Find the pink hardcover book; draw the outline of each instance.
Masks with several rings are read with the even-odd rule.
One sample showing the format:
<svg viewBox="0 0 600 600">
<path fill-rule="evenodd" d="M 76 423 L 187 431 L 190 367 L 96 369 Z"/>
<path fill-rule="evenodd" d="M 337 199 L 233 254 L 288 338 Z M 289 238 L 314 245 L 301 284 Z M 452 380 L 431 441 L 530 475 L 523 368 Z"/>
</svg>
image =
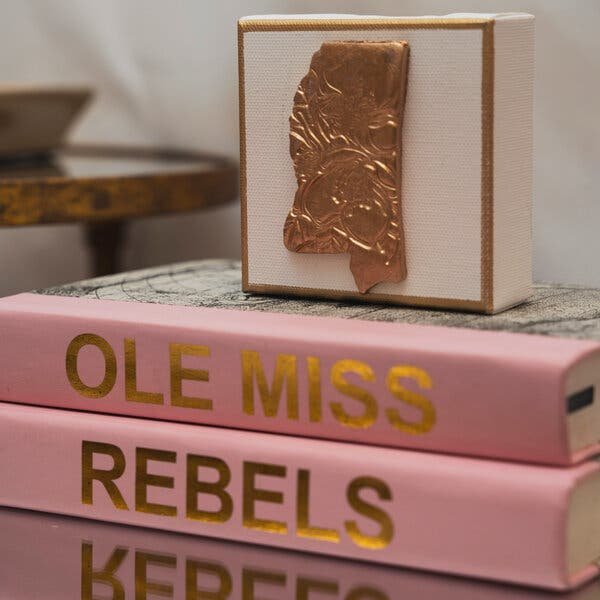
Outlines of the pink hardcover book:
<svg viewBox="0 0 600 600">
<path fill-rule="evenodd" d="M 600 436 L 600 403 L 595 399 L 600 370 L 600 292 L 557 287 L 538 287 L 533 302 L 495 316 L 247 296 L 239 291 L 239 264 L 220 261 L 208 261 L 124 274 L 0 299 L 0 397 L 7 401 L 381 445 L 557 465 L 571 465 L 598 452 Z"/>
<path fill-rule="evenodd" d="M 12 600 L 60 600 L 80 598 L 84 600 L 159 598 L 207 600 L 558 600 L 554 592 L 441 575 L 379 565 L 191 536 L 12 509 L 1 509 L 0 514 L 0 557 L 0 597 Z M 600 581 L 595 581 L 570 593 L 560 595 L 560 600 L 597 600 L 600 593 Z"/>
<path fill-rule="evenodd" d="M 217 428 L 0 403 L 0 504 L 213 537 L 553 589 L 574 588 L 597 575 L 600 552 L 600 462 L 590 461 L 568 469 L 469 458 Z"/>
</svg>

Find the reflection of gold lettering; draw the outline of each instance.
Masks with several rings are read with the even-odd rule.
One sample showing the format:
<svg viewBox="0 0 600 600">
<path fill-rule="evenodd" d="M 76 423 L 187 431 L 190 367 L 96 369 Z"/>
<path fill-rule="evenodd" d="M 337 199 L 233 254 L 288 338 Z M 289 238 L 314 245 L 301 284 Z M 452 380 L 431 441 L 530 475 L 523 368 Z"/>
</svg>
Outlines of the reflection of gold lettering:
<svg viewBox="0 0 600 600">
<path fill-rule="evenodd" d="M 299 576 L 296 582 L 296 593 L 295 600 L 308 600 L 312 599 L 311 592 L 316 591 L 318 595 L 323 594 L 333 595 L 337 596 L 339 592 L 339 586 L 337 582 L 316 579 Z"/>
<path fill-rule="evenodd" d="M 125 379 L 125 395 L 127 401 L 162 405 L 164 402 L 163 394 L 156 392 L 152 392 L 142 391 L 137 389 L 137 370 L 136 347 L 135 340 L 126 338 L 124 341 Z"/>
<path fill-rule="evenodd" d="M 115 548 L 102 569 L 95 571 L 93 568 L 93 544 L 88 542 L 83 541 L 81 548 L 81 600 L 94 600 L 93 591 L 93 586 L 95 582 L 110 586 L 112 592 L 111 597 L 114 600 L 125 600 L 125 592 L 122 582 L 116 577 L 116 573 L 122 564 L 128 553 L 128 549 L 119 547 Z"/>
<path fill-rule="evenodd" d="M 203 561 L 199 561 L 188 558 L 186 561 L 186 593 L 185 600 L 227 600 L 230 596 L 233 587 L 231 575 L 225 566 L 214 562 Z M 214 590 L 210 590 L 198 587 L 198 574 L 203 573 L 214 576 L 219 579 L 218 589 Z"/>
<path fill-rule="evenodd" d="M 336 361 L 331 370 L 331 381 L 335 388 L 343 394 L 359 401 L 364 407 L 363 415 L 355 416 L 347 413 L 340 402 L 330 402 L 331 410 L 336 419 L 344 426 L 355 428 L 368 428 L 374 423 L 377 417 L 377 403 L 374 397 L 366 390 L 348 382 L 345 377 L 345 373 L 353 373 L 357 375 L 364 381 L 371 382 L 375 381 L 375 373 L 369 365 L 360 361 L 349 359 Z"/>
<path fill-rule="evenodd" d="M 251 462 L 244 462 L 243 475 L 243 523 L 245 527 L 261 531 L 280 534 L 287 534 L 287 525 L 283 522 L 272 520 L 257 518 L 255 514 L 255 505 L 257 501 L 279 504 L 283 504 L 283 494 L 277 491 L 261 489 L 256 487 L 256 476 L 259 475 L 275 477 L 286 477 L 286 467 L 283 466 Z"/>
<path fill-rule="evenodd" d="M 67 349 L 66 356 L 66 371 L 67 377 L 72 387 L 82 396 L 92 399 L 100 399 L 107 395 L 113 388 L 116 382 L 117 370 L 116 358 L 113 350 L 109 343 L 102 337 L 91 333 L 85 333 L 75 337 L 70 343 Z M 82 381 L 79 375 L 78 368 L 78 355 L 80 350 L 87 345 L 92 345 L 98 348 L 101 352 L 103 356 L 105 365 L 104 376 L 101 383 L 96 386 L 89 386 Z"/>
<path fill-rule="evenodd" d="M 99 481 L 104 487 L 116 508 L 123 510 L 128 510 L 127 505 L 122 495 L 114 481 L 122 476 L 125 470 L 126 464 L 124 453 L 117 446 L 110 444 L 98 442 L 84 441 L 82 443 L 82 504 L 93 504 L 93 480 Z M 112 468 L 105 470 L 92 467 L 94 454 L 103 454 L 112 458 L 113 464 Z"/>
<path fill-rule="evenodd" d="M 320 362 L 317 357 L 309 356 L 307 359 L 307 365 L 309 388 L 309 418 L 311 422 L 321 422 L 322 418 L 322 404 L 321 385 Z"/>
<path fill-rule="evenodd" d="M 147 600 L 150 595 L 173 598 L 173 587 L 171 583 L 149 580 L 147 574 L 147 566 L 150 565 L 160 566 L 172 569 L 176 568 L 176 556 L 146 553 L 147 552 L 136 551 L 135 556 L 135 600 Z"/>
<path fill-rule="evenodd" d="M 346 596 L 345 600 L 389 600 L 388 595 L 381 591 L 373 587 L 367 586 L 361 586 L 351 590 L 349 594 Z"/>
<path fill-rule="evenodd" d="M 269 388 L 259 352 L 245 350 L 241 352 L 243 377 L 243 409 L 245 414 L 255 415 L 254 384 L 255 378 L 265 417 L 274 417 L 278 414 L 281 396 L 285 380 L 287 406 L 287 415 L 289 419 L 298 419 L 299 415 L 298 406 L 298 391 L 296 361 L 296 357 L 292 355 L 280 354 L 277 357 L 272 387 Z"/>
<path fill-rule="evenodd" d="M 223 523 L 229 520 L 233 513 L 233 501 L 230 495 L 225 491 L 231 480 L 231 471 L 223 460 L 212 457 L 188 454 L 186 469 L 187 474 L 186 497 L 186 518 L 194 520 L 216 523 Z M 221 506 L 218 511 L 207 511 L 198 509 L 198 494 L 206 494 L 215 496 L 220 500 Z M 214 482 L 198 481 L 198 471 L 199 467 L 210 468 L 218 472 L 218 480 Z"/>
<path fill-rule="evenodd" d="M 208 347 L 190 344 L 184 344 L 170 343 L 170 373 L 171 405 L 179 407 L 212 410 L 212 399 L 187 396 L 183 395 L 182 388 L 182 382 L 185 380 L 201 382 L 209 382 L 209 374 L 207 370 L 190 368 L 182 366 L 182 356 L 186 355 L 198 357 L 206 357 L 210 356 L 210 351 Z"/>
<path fill-rule="evenodd" d="M 299 537 L 311 538 L 333 543 L 339 543 L 340 539 L 339 533 L 334 529 L 323 528 L 310 524 L 309 510 L 310 496 L 310 471 L 302 469 L 298 471 L 297 506 L 297 530 L 296 532 Z"/>
<path fill-rule="evenodd" d="M 101 569 L 94 570 L 94 544 L 87 541 L 81 541 L 81 600 L 94 600 L 101 597 L 93 594 L 95 585 L 101 585 L 110 587 L 108 595 L 112 600 L 125 600 L 130 597 L 136 600 L 147 600 L 151 597 L 174 597 L 174 585 L 170 582 L 156 581 L 148 578 L 148 568 L 153 566 L 171 569 L 176 569 L 181 557 L 147 550 L 134 550 L 134 566 L 133 595 L 127 594 L 117 572 L 122 569 L 129 552 L 127 547 L 115 546 Z M 185 557 L 185 600 L 231 600 L 233 588 L 233 576 L 227 565 L 211 560 L 189 557 Z M 242 585 L 241 600 L 268 600 L 273 597 L 256 596 L 255 587 L 273 586 L 279 588 L 286 586 L 288 577 L 285 572 L 243 567 L 241 575 Z M 340 582 L 335 579 L 324 579 L 319 576 L 298 575 L 295 583 L 295 600 L 312 600 L 313 596 L 325 596 L 337 598 L 340 593 Z M 375 587 L 360 584 L 351 589 L 343 596 L 344 600 L 389 600 L 387 594 Z M 203 586 L 204 581 L 198 581 L 201 577 L 211 584 Z M 294 589 L 292 584 L 290 591 Z"/>
<path fill-rule="evenodd" d="M 390 392 L 401 401 L 420 410 L 422 414 L 421 420 L 417 422 L 405 421 L 394 407 L 386 409 L 386 415 L 391 425 L 402 432 L 413 434 L 422 434 L 431 430 L 436 420 L 435 408 L 428 398 L 420 394 L 407 389 L 400 383 L 400 379 L 407 378 L 415 380 L 421 389 L 431 389 L 432 381 L 428 373 L 424 370 L 417 367 L 406 365 L 401 365 L 390 368 L 386 380 L 386 384 Z"/>
<path fill-rule="evenodd" d="M 388 514 L 381 509 L 363 500 L 360 496 L 361 489 L 369 488 L 375 491 L 381 500 L 392 500 L 391 491 L 385 482 L 373 477 L 359 477 L 351 481 L 347 489 L 347 500 L 349 504 L 357 513 L 370 519 L 380 525 L 380 533 L 375 536 L 362 533 L 355 521 L 345 521 L 345 528 L 352 541 L 358 546 L 372 550 L 386 548 L 393 538 L 393 524 Z"/>
<path fill-rule="evenodd" d="M 152 486 L 170 489 L 174 489 L 174 477 L 148 473 L 148 461 L 156 461 L 170 463 L 176 463 L 176 453 L 168 451 L 144 448 L 136 448 L 135 504 L 136 511 L 164 516 L 176 516 L 177 512 L 177 508 L 173 506 L 148 502 L 147 496 L 148 490 L 148 486 Z"/>
<path fill-rule="evenodd" d="M 284 587 L 286 584 L 286 577 L 285 573 L 280 573 L 254 569 L 244 568 L 242 571 L 242 600 L 268 600 L 267 598 L 261 597 L 260 598 L 255 595 L 255 583 L 267 584 L 280 587 Z"/>
</svg>

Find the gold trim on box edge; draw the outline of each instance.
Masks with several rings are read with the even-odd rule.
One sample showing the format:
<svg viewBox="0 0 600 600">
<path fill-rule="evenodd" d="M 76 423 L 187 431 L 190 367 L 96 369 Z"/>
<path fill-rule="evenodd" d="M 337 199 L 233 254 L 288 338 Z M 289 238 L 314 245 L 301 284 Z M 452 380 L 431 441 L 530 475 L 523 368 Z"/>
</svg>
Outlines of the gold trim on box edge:
<svg viewBox="0 0 600 600">
<path fill-rule="evenodd" d="M 265 19 L 243 20 L 238 21 L 238 28 L 242 33 L 251 32 L 278 31 L 326 31 L 393 29 L 395 28 L 410 29 L 479 29 L 494 20 L 487 18 L 456 18 L 450 19 L 442 17 L 425 20 L 410 19 L 389 17 L 390 18 L 308 19 Z"/>
<path fill-rule="evenodd" d="M 285 294 L 307 297 L 318 297 L 337 300 L 360 300 L 364 302 L 383 302 L 392 304 L 455 309 L 492 314 L 494 310 L 493 299 L 493 150 L 494 96 L 494 68 L 495 54 L 493 30 L 495 18 L 471 18 L 457 19 L 435 18 L 425 21 L 419 21 L 397 18 L 379 19 L 290 19 L 238 21 L 239 112 L 240 132 L 240 194 L 242 246 L 242 291 L 270 294 Z M 247 219 L 246 138 L 245 115 L 245 79 L 243 34 L 249 32 L 281 31 L 344 30 L 374 30 L 379 29 L 480 29 L 482 33 L 482 82 L 481 115 L 482 137 L 481 178 L 481 267 L 480 271 L 481 293 L 480 300 L 455 299 L 371 293 L 363 294 L 353 291 L 344 292 L 326 289 L 249 283 Z"/>
<path fill-rule="evenodd" d="M 348 292 L 337 290 L 327 290 L 320 288 L 309 288 L 297 286 L 281 286 L 265 284 L 249 284 L 243 287 L 243 292 L 249 292 L 267 294 L 279 294 L 283 288 L 286 293 L 301 297 L 318 298 L 329 300 L 357 300 L 363 303 L 372 303 L 399 304 L 397 295 L 378 293 L 359 294 L 358 292 Z M 402 305 L 426 308 L 451 309 L 458 309 L 473 312 L 487 311 L 484 303 L 479 300 L 472 300 L 436 297 L 402 296 Z"/>
<path fill-rule="evenodd" d="M 494 178 L 494 80 L 495 76 L 494 69 L 495 58 L 494 37 L 494 21 L 489 21 L 483 26 L 482 37 L 482 113 L 481 117 L 482 143 L 481 186 L 481 270 L 481 300 L 485 307 L 486 312 L 494 313 L 493 282 L 494 275 L 493 260 L 494 222 L 494 196 L 493 192 Z"/>
<path fill-rule="evenodd" d="M 238 65 L 239 77 L 238 81 L 239 95 L 239 120 L 240 170 L 239 174 L 240 180 L 240 186 L 241 233 L 242 275 L 242 289 L 244 290 L 248 284 L 248 247 L 247 224 L 247 187 L 246 164 L 246 138 L 245 115 L 245 82 L 244 59 L 243 29 L 238 21 Z"/>
</svg>

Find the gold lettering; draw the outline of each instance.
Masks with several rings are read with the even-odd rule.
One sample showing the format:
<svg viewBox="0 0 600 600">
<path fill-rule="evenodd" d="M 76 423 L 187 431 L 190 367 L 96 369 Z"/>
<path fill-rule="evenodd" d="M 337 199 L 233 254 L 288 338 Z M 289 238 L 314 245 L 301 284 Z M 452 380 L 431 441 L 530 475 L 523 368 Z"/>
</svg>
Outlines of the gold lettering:
<svg viewBox="0 0 600 600">
<path fill-rule="evenodd" d="M 254 388 L 254 379 L 256 381 L 265 417 L 274 417 L 278 414 L 284 380 L 286 385 L 287 415 L 289 419 L 299 419 L 296 357 L 292 355 L 278 354 L 276 363 L 273 383 L 270 390 L 268 385 L 260 357 L 259 352 L 243 350 L 241 354 L 242 360 L 243 384 L 243 412 L 250 415 L 255 415 Z"/>
<path fill-rule="evenodd" d="M 148 473 L 148 461 L 157 461 L 169 463 L 176 463 L 176 452 L 144 448 L 136 448 L 135 504 L 136 506 L 136 511 L 164 516 L 176 516 L 177 512 L 177 508 L 173 506 L 148 502 L 147 496 L 148 492 L 148 486 L 152 486 L 170 489 L 174 488 L 174 477 Z"/>
<path fill-rule="evenodd" d="M 388 595 L 381 591 L 373 587 L 362 586 L 354 588 L 350 591 L 345 600 L 389 600 Z"/>
<path fill-rule="evenodd" d="M 194 520 L 216 523 L 223 523 L 229 520 L 233 513 L 233 502 L 231 496 L 225 491 L 231 480 L 231 471 L 223 460 L 212 457 L 188 454 L 186 470 L 187 475 L 186 496 L 186 518 Z M 200 493 L 215 496 L 220 500 L 221 506 L 218 511 L 212 511 L 200 510 L 197 505 L 197 498 Z M 218 472 L 218 480 L 214 482 L 198 481 L 198 471 L 199 467 L 211 468 Z"/>
<path fill-rule="evenodd" d="M 154 404 L 164 404 L 163 394 L 156 392 L 141 391 L 137 389 L 137 371 L 136 348 L 136 344 L 134 339 L 125 338 L 124 343 L 125 369 L 125 395 L 127 401 Z"/>
<path fill-rule="evenodd" d="M 283 587 L 286 585 L 286 577 L 285 573 L 281 573 L 265 571 L 261 571 L 253 569 L 244 568 L 242 571 L 242 600 L 271 600 L 263 597 L 260 598 L 255 595 L 255 583 L 259 582 L 276 586 Z"/>
<path fill-rule="evenodd" d="M 310 472 L 301 468 L 298 472 L 297 505 L 297 530 L 296 532 L 299 537 L 311 538 L 333 543 L 340 543 L 340 538 L 339 534 L 335 529 L 331 529 L 315 526 L 310 524 L 309 510 L 310 494 Z"/>
<path fill-rule="evenodd" d="M 216 563 L 186 559 L 186 600 L 227 600 L 231 594 L 233 585 L 231 575 L 225 566 Z M 198 574 L 201 572 L 215 576 L 219 579 L 218 590 L 199 589 L 198 585 Z"/>
<path fill-rule="evenodd" d="M 77 336 L 71 341 L 67 349 L 66 356 L 66 371 L 67 377 L 72 387 L 82 396 L 92 399 L 99 399 L 105 397 L 113 388 L 116 382 L 117 370 L 116 358 L 113 350 L 109 343 L 101 336 L 89 333 L 85 333 Z M 79 352 L 85 345 L 92 345 L 98 348 L 102 352 L 105 364 L 104 376 L 101 382 L 96 386 L 89 386 L 82 381 L 79 375 L 78 368 L 78 358 Z"/>
<path fill-rule="evenodd" d="M 122 582 L 116 577 L 116 573 L 122 564 L 128 553 L 128 549 L 120 547 L 115 548 L 102 569 L 98 571 L 94 571 L 93 566 L 93 544 L 88 542 L 83 541 L 81 549 L 81 600 L 94 600 L 93 591 L 94 582 L 100 583 L 104 585 L 110 586 L 112 592 L 111 596 L 112 600 L 125 600 L 125 594 Z"/>
<path fill-rule="evenodd" d="M 357 546 L 373 550 L 385 548 L 391 541 L 393 537 L 393 524 L 388 514 L 381 509 L 363 500 L 360 496 L 361 489 L 369 488 L 375 491 L 380 499 L 388 501 L 392 499 L 391 491 L 385 482 L 373 477 L 359 477 L 351 481 L 347 489 L 347 500 L 349 504 L 357 513 L 370 519 L 380 525 L 380 533 L 375 536 L 362 533 L 355 521 L 345 521 L 345 527 L 348 534 Z"/>
<path fill-rule="evenodd" d="M 432 389 L 432 381 L 428 373 L 424 370 L 417 367 L 406 365 L 391 367 L 386 378 L 386 384 L 390 392 L 401 401 L 417 408 L 421 411 L 422 415 L 420 422 L 412 422 L 404 420 L 395 408 L 386 409 L 386 416 L 391 425 L 402 432 L 413 434 L 422 434 L 431 430 L 436 422 L 436 413 L 435 408 L 428 398 L 420 394 L 407 389 L 400 383 L 399 379 L 406 378 L 415 380 L 421 389 Z"/>
<path fill-rule="evenodd" d="M 93 505 L 93 480 L 101 482 L 116 508 L 123 510 L 128 510 L 127 505 L 122 495 L 114 481 L 122 476 L 126 466 L 125 457 L 122 451 L 115 445 L 104 443 L 88 441 L 82 441 L 82 503 Z M 98 469 L 93 467 L 93 460 L 94 454 L 103 454 L 111 457 L 113 461 L 113 465 L 111 469 L 107 470 Z"/>
<path fill-rule="evenodd" d="M 309 387 L 309 418 L 311 422 L 321 422 L 322 418 L 322 402 L 321 385 L 320 362 L 317 357 L 308 356 L 307 359 L 307 364 Z"/>
<path fill-rule="evenodd" d="M 339 586 L 337 582 L 313 579 L 309 579 L 299 576 L 296 583 L 296 595 L 295 600 L 310 600 L 310 595 L 311 591 L 319 592 L 324 594 L 337 595 L 339 592 Z"/>
<path fill-rule="evenodd" d="M 182 382 L 185 380 L 201 382 L 209 382 L 209 374 L 207 370 L 184 367 L 182 365 L 182 356 L 209 357 L 211 352 L 208 347 L 199 345 L 171 343 L 169 347 L 170 349 L 170 375 L 171 405 L 180 407 L 207 410 L 212 410 L 212 400 L 207 398 L 193 397 L 183 395 L 182 388 Z"/>
<path fill-rule="evenodd" d="M 330 407 L 334 416 L 342 425 L 353 428 L 368 428 L 376 421 L 378 409 L 376 399 L 366 390 L 348 382 L 345 377 L 345 373 L 353 373 L 357 375 L 364 381 L 375 382 L 375 373 L 369 365 L 360 361 L 349 359 L 345 359 L 336 362 L 331 369 L 331 382 L 337 390 L 343 394 L 359 401 L 364 407 L 363 414 L 356 416 L 347 413 L 340 402 L 331 402 Z"/>
<path fill-rule="evenodd" d="M 285 523 L 279 521 L 260 519 L 255 516 L 255 503 L 259 501 L 277 504 L 283 504 L 283 493 L 271 490 L 257 489 L 256 484 L 256 476 L 261 475 L 275 477 L 286 477 L 286 466 L 274 465 L 250 462 L 244 462 L 243 469 L 243 525 L 248 528 L 271 533 L 283 534 L 287 534 L 287 527 Z"/>
<path fill-rule="evenodd" d="M 138 551 L 135 552 L 135 600 L 147 600 L 150 594 L 159 596 L 173 598 L 173 587 L 171 583 L 168 583 L 149 580 L 147 574 L 147 568 L 148 564 L 174 569 L 176 568 L 176 557 L 166 555 L 154 554 Z"/>
</svg>

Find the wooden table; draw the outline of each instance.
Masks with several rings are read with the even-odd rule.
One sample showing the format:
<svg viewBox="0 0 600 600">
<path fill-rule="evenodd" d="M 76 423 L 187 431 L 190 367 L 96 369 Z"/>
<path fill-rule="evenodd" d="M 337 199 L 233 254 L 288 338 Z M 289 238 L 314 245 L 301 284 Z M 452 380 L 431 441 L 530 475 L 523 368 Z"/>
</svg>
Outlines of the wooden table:
<svg viewBox="0 0 600 600">
<path fill-rule="evenodd" d="M 90 249 L 94 276 L 119 271 L 120 257 L 128 221 L 137 218 L 201 210 L 235 200 L 238 196 L 238 169 L 234 161 L 221 157 L 197 152 L 100 146 L 71 146 L 59 150 L 50 157 L 42 157 L 19 161 L 0 161 L 0 227 L 11 227 L 78 222 L 84 224 L 87 242 Z"/>
</svg>

